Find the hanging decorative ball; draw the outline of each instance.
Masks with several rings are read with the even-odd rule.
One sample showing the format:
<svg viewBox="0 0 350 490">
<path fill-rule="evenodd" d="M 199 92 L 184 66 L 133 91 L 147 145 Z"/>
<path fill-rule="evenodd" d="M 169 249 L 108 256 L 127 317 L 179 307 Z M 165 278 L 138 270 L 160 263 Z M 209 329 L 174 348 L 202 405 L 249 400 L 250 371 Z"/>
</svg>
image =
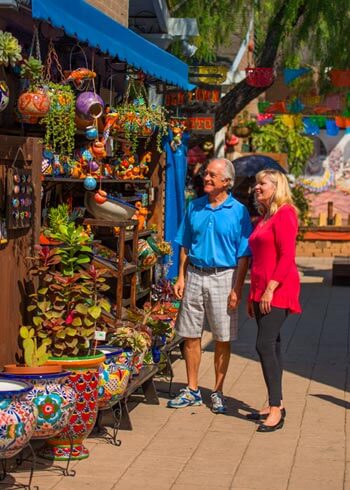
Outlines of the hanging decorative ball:
<svg viewBox="0 0 350 490">
<path fill-rule="evenodd" d="M 101 189 L 100 189 L 95 193 L 94 198 L 95 202 L 98 204 L 103 204 L 107 199 L 107 193 Z"/>
<path fill-rule="evenodd" d="M 7 83 L 3 80 L 1 80 L 0 83 L 0 112 L 4 111 L 8 105 L 9 101 L 10 92 Z"/>
<path fill-rule="evenodd" d="M 97 182 L 95 178 L 90 176 L 89 176 L 84 179 L 84 188 L 87 190 L 91 191 L 95 189 L 97 185 Z"/>
<path fill-rule="evenodd" d="M 95 140 L 98 136 L 98 131 L 96 127 L 94 126 L 87 126 L 85 129 L 85 137 L 89 140 Z"/>
<path fill-rule="evenodd" d="M 88 167 L 91 172 L 97 172 L 98 168 L 99 170 L 99 165 L 95 160 L 94 162 L 93 160 L 88 162 Z"/>
</svg>

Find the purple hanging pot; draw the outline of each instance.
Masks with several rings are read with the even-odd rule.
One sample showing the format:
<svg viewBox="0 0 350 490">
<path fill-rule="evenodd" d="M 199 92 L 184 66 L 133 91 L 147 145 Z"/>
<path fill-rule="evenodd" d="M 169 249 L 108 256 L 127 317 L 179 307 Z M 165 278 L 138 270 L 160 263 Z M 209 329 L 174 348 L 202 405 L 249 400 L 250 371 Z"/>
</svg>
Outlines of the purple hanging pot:
<svg viewBox="0 0 350 490">
<path fill-rule="evenodd" d="M 92 120 L 101 116 L 103 112 L 104 107 L 104 103 L 101 97 L 93 92 L 88 91 L 83 93 L 79 95 L 76 101 L 76 110 L 79 117 L 86 120 Z"/>
</svg>

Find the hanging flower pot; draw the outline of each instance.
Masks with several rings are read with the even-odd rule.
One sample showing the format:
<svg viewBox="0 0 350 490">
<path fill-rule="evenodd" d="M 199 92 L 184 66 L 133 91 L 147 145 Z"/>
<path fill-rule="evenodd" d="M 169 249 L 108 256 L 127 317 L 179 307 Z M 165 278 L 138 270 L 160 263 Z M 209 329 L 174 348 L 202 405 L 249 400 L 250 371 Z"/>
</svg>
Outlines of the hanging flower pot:
<svg viewBox="0 0 350 490">
<path fill-rule="evenodd" d="M 246 67 L 246 80 L 247 84 L 253 87 L 268 87 L 273 83 L 274 79 L 274 73 L 273 68 L 267 67 Z"/>
<path fill-rule="evenodd" d="M 68 423 L 67 427 L 52 439 L 48 439 L 46 445 L 40 453 L 42 457 L 52 460 L 67 461 L 68 459 L 75 460 L 81 460 L 89 457 L 89 450 L 82 444 L 92 431 L 96 421 L 98 409 L 98 392 L 99 368 L 106 357 L 101 353 L 90 356 L 71 358 L 66 357 L 58 358 L 53 358 L 48 361 L 49 364 L 60 364 L 71 372 L 66 383 L 76 392 L 76 400 L 75 407 Z"/>
<path fill-rule="evenodd" d="M 5 371 L 3 375 L 7 380 L 19 379 L 32 384 L 33 388 L 27 393 L 25 398 L 29 403 L 34 405 L 38 410 L 38 416 L 36 426 L 32 438 L 37 439 L 46 439 L 54 436 L 64 429 L 67 425 L 75 405 L 75 393 L 73 389 L 65 383 L 70 373 L 68 372 L 63 372 L 60 366 L 23 367 L 14 365 L 5 365 Z M 31 374 L 23 374 L 28 372 Z"/>
<path fill-rule="evenodd" d="M 38 89 L 35 91 L 28 92 L 24 92 L 19 96 L 18 103 L 18 111 L 24 116 L 29 116 L 38 118 L 43 117 L 49 112 L 50 106 L 50 99 L 46 92 L 42 89 Z"/>
<path fill-rule="evenodd" d="M 26 396 L 34 386 L 24 381 L 16 380 L 12 380 L 1 378 L 0 381 L 0 459 L 5 459 L 13 457 L 21 451 L 29 441 L 33 434 L 35 429 L 38 415 L 38 411 L 37 407 L 26 399 Z"/>
<path fill-rule="evenodd" d="M 121 397 L 124 393 L 128 385 L 131 373 L 131 368 L 129 364 L 124 362 L 125 359 L 123 355 L 124 353 L 123 349 L 110 346 L 99 346 L 99 350 L 107 357 L 100 367 L 99 377 L 98 398 L 98 408 L 104 410 L 112 407 Z"/>
<path fill-rule="evenodd" d="M 234 135 L 240 138 L 244 138 L 249 136 L 252 132 L 252 128 L 245 126 L 238 125 L 236 126 L 232 126 L 232 131 Z"/>
</svg>

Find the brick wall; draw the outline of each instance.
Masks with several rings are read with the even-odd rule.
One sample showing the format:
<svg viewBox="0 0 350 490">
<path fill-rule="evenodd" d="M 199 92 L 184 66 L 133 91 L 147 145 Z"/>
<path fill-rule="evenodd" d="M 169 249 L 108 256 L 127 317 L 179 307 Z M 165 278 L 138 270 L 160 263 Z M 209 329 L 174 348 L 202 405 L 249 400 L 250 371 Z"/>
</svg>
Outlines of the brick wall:
<svg viewBox="0 0 350 490">
<path fill-rule="evenodd" d="M 89 3 L 119 23 L 127 27 L 128 27 L 128 10 L 129 0 L 87 0 Z"/>
<path fill-rule="evenodd" d="M 297 247 L 297 256 L 320 257 L 348 256 L 350 257 L 350 241 L 325 241 L 310 240 L 298 242 Z"/>
</svg>

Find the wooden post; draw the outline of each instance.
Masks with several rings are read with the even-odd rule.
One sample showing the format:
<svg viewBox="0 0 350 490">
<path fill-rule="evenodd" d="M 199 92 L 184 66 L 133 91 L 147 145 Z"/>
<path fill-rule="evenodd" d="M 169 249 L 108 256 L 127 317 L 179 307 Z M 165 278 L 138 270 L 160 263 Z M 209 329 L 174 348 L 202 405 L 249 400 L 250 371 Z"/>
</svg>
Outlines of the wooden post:
<svg viewBox="0 0 350 490">
<path fill-rule="evenodd" d="M 333 202 L 331 201 L 330 200 L 327 204 L 327 225 L 333 225 L 334 220 L 333 211 Z"/>
</svg>

